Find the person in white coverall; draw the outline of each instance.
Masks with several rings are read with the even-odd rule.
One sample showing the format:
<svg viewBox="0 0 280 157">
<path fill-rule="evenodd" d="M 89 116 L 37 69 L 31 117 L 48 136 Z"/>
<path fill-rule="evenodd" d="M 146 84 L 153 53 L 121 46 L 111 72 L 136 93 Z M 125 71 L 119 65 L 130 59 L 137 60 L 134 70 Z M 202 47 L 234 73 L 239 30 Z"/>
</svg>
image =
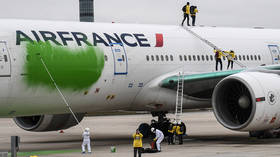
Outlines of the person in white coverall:
<svg viewBox="0 0 280 157">
<path fill-rule="evenodd" d="M 85 128 L 85 132 L 84 130 L 82 137 L 83 136 L 82 150 L 82 154 L 85 154 L 85 147 L 87 144 L 88 152 L 89 153 L 91 153 L 90 136 L 90 132 L 89 131 L 90 129 L 89 128 Z"/>
<path fill-rule="evenodd" d="M 163 140 L 164 139 L 164 135 L 163 132 L 157 129 L 153 128 L 151 128 L 151 132 L 155 133 L 156 134 L 156 138 L 155 136 L 154 141 L 156 141 L 156 145 L 159 153 L 160 151 L 161 153 L 161 149 L 160 144 Z"/>
</svg>

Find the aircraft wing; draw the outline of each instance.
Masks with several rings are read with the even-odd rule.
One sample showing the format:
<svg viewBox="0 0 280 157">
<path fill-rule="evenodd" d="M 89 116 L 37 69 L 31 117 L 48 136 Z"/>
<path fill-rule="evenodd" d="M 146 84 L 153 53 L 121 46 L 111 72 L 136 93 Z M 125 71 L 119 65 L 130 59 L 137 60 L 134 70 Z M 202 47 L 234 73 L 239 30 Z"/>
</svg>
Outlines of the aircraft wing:
<svg viewBox="0 0 280 157">
<path fill-rule="evenodd" d="M 205 99 L 210 99 L 212 95 L 212 93 L 215 87 L 220 80 L 228 76 L 244 71 L 246 69 L 242 69 L 240 70 L 223 71 L 219 72 L 203 73 L 192 74 L 188 74 L 183 76 L 184 82 L 184 94 L 193 97 Z M 161 88 L 166 88 L 174 90 L 177 90 L 178 79 L 178 75 L 174 75 L 163 80 L 160 84 Z"/>
<path fill-rule="evenodd" d="M 196 98 L 203 99 L 211 99 L 213 91 L 216 86 L 222 79 L 235 74 L 242 72 L 251 72 L 270 73 L 279 74 L 280 66 L 280 65 L 271 65 L 269 66 L 262 66 L 252 69 L 245 69 L 233 70 L 216 72 L 204 73 L 186 74 L 183 76 L 184 82 L 184 95 L 185 95 Z M 177 90 L 178 78 L 180 77 L 177 75 L 167 77 L 160 82 L 160 87 L 169 89 L 173 90 Z"/>
</svg>

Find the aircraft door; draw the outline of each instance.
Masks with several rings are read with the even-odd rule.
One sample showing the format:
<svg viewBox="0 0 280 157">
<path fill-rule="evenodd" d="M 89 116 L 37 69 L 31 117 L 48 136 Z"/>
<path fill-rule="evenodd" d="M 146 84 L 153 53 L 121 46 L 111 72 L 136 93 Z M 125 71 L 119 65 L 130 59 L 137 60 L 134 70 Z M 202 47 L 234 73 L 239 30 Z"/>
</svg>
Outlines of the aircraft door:
<svg viewBox="0 0 280 157">
<path fill-rule="evenodd" d="M 7 46 L 7 42 L 5 41 L 0 41 L 0 77 L 10 77 L 11 75 L 11 64 L 9 52 Z"/>
<path fill-rule="evenodd" d="M 128 68 L 127 57 L 125 49 L 122 43 L 112 43 L 110 44 L 113 55 L 114 63 L 114 75 L 127 75 L 128 71 Z"/>
<path fill-rule="evenodd" d="M 268 47 L 272 56 L 272 63 L 275 64 L 279 64 L 280 62 L 280 53 L 278 45 L 268 45 Z"/>
</svg>

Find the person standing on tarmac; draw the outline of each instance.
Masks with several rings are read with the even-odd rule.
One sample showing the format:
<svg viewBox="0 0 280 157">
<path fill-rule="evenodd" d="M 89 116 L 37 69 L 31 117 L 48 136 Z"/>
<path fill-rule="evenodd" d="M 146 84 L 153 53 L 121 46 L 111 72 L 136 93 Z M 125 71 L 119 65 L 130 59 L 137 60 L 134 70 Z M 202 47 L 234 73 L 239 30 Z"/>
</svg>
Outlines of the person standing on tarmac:
<svg viewBox="0 0 280 157">
<path fill-rule="evenodd" d="M 85 154 L 85 147 L 87 144 L 88 152 L 89 153 L 91 153 L 91 148 L 90 141 L 91 143 L 90 136 L 90 131 L 89 133 L 90 129 L 89 128 L 85 128 L 85 132 L 84 130 L 82 137 L 83 136 L 82 150 L 82 154 Z"/>
<path fill-rule="evenodd" d="M 168 130 L 168 144 L 170 145 L 171 144 L 175 144 L 174 141 L 174 135 L 176 128 L 176 122 L 172 122 L 174 123 L 170 123 Z"/>
<path fill-rule="evenodd" d="M 143 136 L 140 132 L 138 128 L 136 131 L 137 132 L 133 134 L 133 139 L 134 139 L 133 143 L 134 151 L 134 157 L 135 157 L 137 156 L 137 152 L 138 150 L 138 157 L 141 157 L 142 149 L 143 146 L 142 141 Z"/>
<path fill-rule="evenodd" d="M 179 145 L 183 144 L 183 126 L 181 120 L 177 123 L 179 124 L 176 126 L 176 134 L 178 137 L 179 141 Z"/>
<path fill-rule="evenodd" d="M 196 19 L 196 15 L 198 12 L 197 6 L 191 6 L 190 8 L 190 12 L 192 19 L 192 26 L 195 26 Z"/>
<path fill-rule="evenodd" d="M 158 152 L 161 152 L 161 149 L 160 144 L 163 140 L 164 139 L 164 135 L 163 132 L 157 129 L 153 128 L 151 128 L 151 132 L 156 134 L 156 138 L 155 136 L 154 141 L 156 141 L 156 144 Z"/>
<path fill-rule="evenodd" d="M 228 51 L 230 52 L 225 51 L 225 53 L 228 53 L 227 57 L 228 61 L 228 65 L 227 68 L 228 70 L 231 64 L 231 69 L 233 69 L 233 61 L 235 58 L 235 54 L 233 50 Z"/>
<path fill-rule="evenodd" d="M 222 52 L 220 50 L 214 49 L 216 64 L 216 71 L 218 71 L 218 63 L 220 63 L 220 68 L 221 72 L 223 68 L 222 62 L 222 58 L 221 60 L 222 56 L 224 56 Z"/>
<path fill-rule="evenodd" d="M 187 3 L 182 9 L 183 13 L 184 11 L 184 16 L 183 20 L 181 24 L 183 26 L 184 23 L 187 18 L 187 26 L 190 26 L 189 22 L 190 14 L 190 4 L 188 1 Z"/>
</svg>

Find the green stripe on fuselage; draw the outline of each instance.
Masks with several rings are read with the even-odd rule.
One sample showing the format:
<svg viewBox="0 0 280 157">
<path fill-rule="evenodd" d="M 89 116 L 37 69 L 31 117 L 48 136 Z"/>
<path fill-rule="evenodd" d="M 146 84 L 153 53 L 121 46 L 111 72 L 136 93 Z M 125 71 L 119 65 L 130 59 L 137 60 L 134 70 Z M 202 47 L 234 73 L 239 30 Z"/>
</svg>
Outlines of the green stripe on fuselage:
<svg viewBox="0 0 280 157">
<path fill-rule="evenodd" d="M 220 72 L 204 73 L 198 74 L 186 75 L 183 77 L 185 82 L 191 82 L 204 80 L 208 80 L 213 79 L 226 77 L 240 72 L 244 70 L 245 69 L 243 69 L 239 70 L 225 71 Z M 178 80 L 178 76 L 173 76 L 166 79 L 161 82 L 161 87 L 170 88 L 177 84 Z"/>
<path fill-rule="evenodd" d="M 57 84 L 60 88 L 74 90 L 74 91 L 79 90 L 86 89 L 90 88 L 93 84 L 97 82 L 101 75 L 104 67 L 104 53 L 99 49 L 95 47 L 89 46 L 85 48 L 73 49 L 66 47 L 58 46 L 54 46 L 47 42 L 29 42 L 26 46 L 26 50 L 27 54 L 24 69 L 26 75 L 23 80 L 27 83 L 28 87 L 36 87 L 40 86 L 49 87 L 50 89 L 54 89 L 54 86 L 41 61 L 39 56 L 41 56 L 54 79 Z"/>
</svg>

